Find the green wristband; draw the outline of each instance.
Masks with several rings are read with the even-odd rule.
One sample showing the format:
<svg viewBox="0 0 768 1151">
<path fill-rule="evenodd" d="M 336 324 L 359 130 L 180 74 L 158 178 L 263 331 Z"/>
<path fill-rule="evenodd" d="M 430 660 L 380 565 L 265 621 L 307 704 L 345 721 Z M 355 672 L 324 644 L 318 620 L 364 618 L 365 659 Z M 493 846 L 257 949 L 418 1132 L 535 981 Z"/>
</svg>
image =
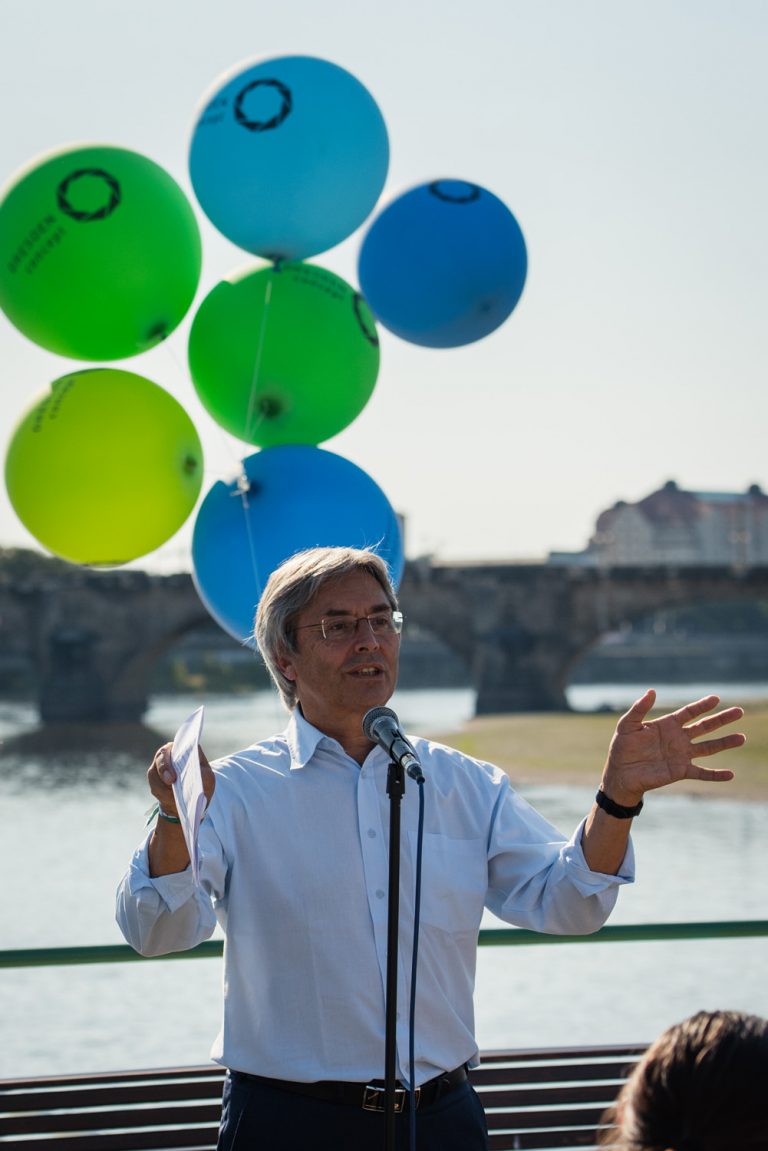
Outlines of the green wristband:
<svg viewBox="0 0 768 1151">
<path fill-rule="evenodd" d="M 146 826 L 147 826 L 157 817 L 163 818 L 168 822 L 180 825 L 181 821 L 177 816 L 168 814 L 161 809 L 159 802 L 154 805 L 154 806 L 149 813 Z"/>
</svg>

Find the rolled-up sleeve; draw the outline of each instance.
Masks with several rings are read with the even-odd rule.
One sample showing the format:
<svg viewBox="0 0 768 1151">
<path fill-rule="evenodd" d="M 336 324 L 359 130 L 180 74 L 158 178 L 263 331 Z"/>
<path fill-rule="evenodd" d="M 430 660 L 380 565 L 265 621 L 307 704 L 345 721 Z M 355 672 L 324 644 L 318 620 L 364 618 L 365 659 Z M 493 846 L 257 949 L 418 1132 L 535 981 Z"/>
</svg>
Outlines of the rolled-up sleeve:
<svg viewBox="0 0 768 1151">
<path fill-rule="evenodd" d="M 489 882 L 486 906 L 503 921 L 540 932 L 554 934 L 590 934 L 603 925 L 613 909 L 621 886 L 634 880 L 634 853 L 630 843 L 618 874 L 608 875 L 590 870 L 580 846 L 585 819 L 566 842 L 560 832 L 509 787 L 504 780 L 495 814 L 489 849 Z"/>
<path fill-rule="evenodd" d="M 216 926 L 217 918 L 214 903 L 225 887 L 225 877 L 221 853 L 215 849 L 215 840 L 209 835 L 201 859 L 201 887 L 195 885 L 190 867 L 182 872 L 153 878 L 149 873 L 148 848 L 149 837 L 136 851 L 117 889 L 116 920 L 126 940 L 136 951 L 145 956 L 153 956 L 188 950 L 210 937 Z"/>
</svg>

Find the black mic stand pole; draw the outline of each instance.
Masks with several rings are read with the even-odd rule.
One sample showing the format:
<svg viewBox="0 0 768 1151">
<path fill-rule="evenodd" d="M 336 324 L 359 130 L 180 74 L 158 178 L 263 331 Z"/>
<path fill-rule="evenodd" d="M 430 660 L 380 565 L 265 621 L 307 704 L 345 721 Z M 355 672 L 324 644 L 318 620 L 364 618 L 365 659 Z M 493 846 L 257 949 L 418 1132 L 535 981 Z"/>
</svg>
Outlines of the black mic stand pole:
<svg viewBox="0 0 768 1151">
<path fill-rule="evenodd" d="M 385 1021 L 385 1151 L 395 1151 L 395 1113 L 397 997 L 400 867 L 400 805 L 405 789 L 405 773 L 401 764 L 391 762 L 388 769 L 387 794 L 390 800 L 388 921 Z"/>
</svg>

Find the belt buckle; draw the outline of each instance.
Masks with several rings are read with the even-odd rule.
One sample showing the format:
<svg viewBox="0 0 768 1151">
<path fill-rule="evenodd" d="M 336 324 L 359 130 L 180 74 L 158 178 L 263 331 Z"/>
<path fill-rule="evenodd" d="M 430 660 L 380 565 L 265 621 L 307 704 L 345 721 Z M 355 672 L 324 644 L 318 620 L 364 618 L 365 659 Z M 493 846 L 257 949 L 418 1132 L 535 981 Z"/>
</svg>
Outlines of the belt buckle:
<svg viewBox="0 0 768 1151">
<path fill-rule="evenodd" d="M 386 1107 L 386 1090 L 384 1086 L 366 1085 L 363 1090 L 363 1096 L 362 1109 L 373 1111 L 384 1111 Z M 403 1111 L 408 1091 L 403 1087 L 396 1087 L 394 1091 L 394 1110 L 397 1114 Z M 417 1087 L 415 1091 L 415 1103 L 417 1108 L 421 1089 Z"/>
</svg>

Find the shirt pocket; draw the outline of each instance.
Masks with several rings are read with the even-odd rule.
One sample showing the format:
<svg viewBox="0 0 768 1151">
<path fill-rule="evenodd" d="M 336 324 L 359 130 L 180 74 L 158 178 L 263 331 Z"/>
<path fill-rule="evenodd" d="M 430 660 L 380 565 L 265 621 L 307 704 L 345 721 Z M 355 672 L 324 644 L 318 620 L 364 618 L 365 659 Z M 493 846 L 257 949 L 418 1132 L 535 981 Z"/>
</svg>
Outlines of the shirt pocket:
<svg viewBox="0 0 768 1151">
<path fill-rule="evenodd" d="M 423 840 L 421 897 L 421 921 L 451 933 L 477 932 L 481 921 L 487 889 L 488 865 L 485 841 L 479 838 L 459 839 L 436 833 L 424 833 Z M 409 837 L 415 875 L 417 833 L 411 830 Z"/>
</svg>

